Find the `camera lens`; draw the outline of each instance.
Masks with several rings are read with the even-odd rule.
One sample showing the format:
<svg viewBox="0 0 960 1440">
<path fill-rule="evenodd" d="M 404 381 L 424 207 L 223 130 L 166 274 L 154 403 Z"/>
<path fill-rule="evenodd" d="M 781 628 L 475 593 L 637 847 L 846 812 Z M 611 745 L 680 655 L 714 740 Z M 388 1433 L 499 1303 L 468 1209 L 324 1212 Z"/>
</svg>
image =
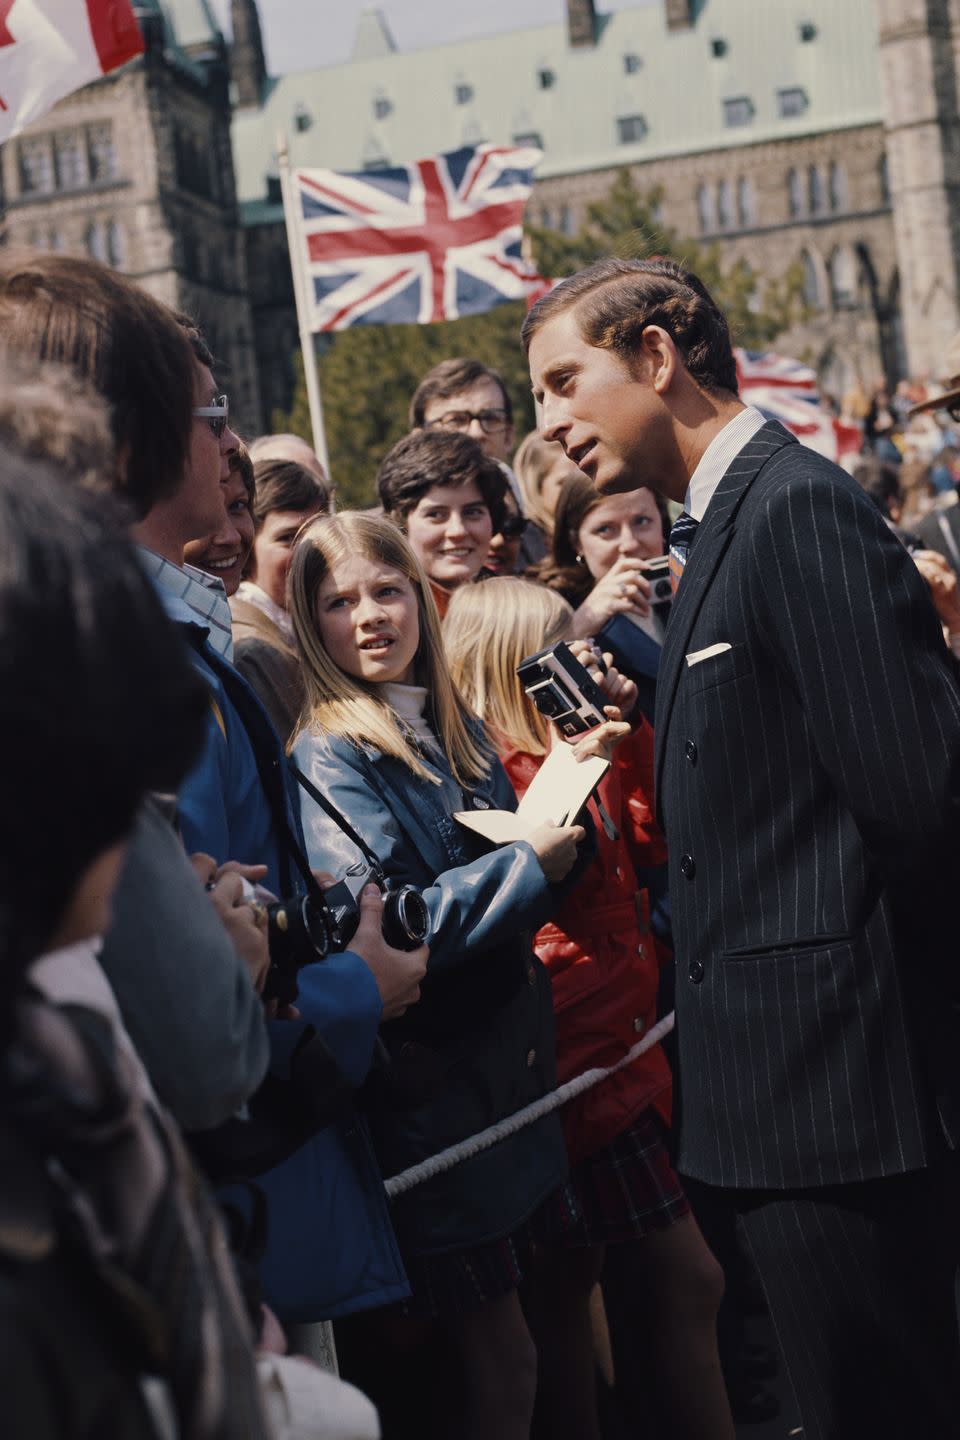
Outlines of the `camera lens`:
<svg viewBox="0 0 960 1440">
<path fill-rule="evenodd" d="M 653 595 L 656 600 L 670 599 L 672 595 L 672 585 L 670 579 L 662 579 L 655 582 L 653 586 Z"/>
<path fill-rule="evenodd" d="M 387 943 L 394 948 L 408 950 L 417 948 L 424 942 L 429 932 L 429 912 L 422 894 L 414 886 L 404 886 L 398 891 L 385 894 L 382 921 L 382 932 Z"/>
</svg>

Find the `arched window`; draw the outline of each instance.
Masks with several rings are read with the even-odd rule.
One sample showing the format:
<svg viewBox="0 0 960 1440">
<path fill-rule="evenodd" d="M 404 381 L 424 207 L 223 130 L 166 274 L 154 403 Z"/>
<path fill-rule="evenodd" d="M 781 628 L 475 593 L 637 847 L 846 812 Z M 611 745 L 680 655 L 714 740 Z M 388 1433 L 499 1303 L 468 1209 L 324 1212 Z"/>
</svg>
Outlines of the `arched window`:
<svg viewBox="0 0 960 1440">
<path fill-rule="evenodd" d="M 102 222 L 96 220 L 88 225 L 85 234 L 85 247 L 91 258 L 106 263 L 108 259 L 106 231 Z"/>
<path fill-rule="evenodd" d="M 797 169 L 792 169 L 788 172 L 787 181 L 789 216 L 793 218 L 800 218 L 804 213 L 804 202 L 802 182 Z"/>
<path fill-rule="evenodd" d="M 835 213 L 845 211 L 848 207 L 846 175 L 844 170 L 837 162 L 832 161 L 829 168 L 829 202 L 831 211 Z"/>
<path fill-rule="evenodd" d="M 808 200 L 810 215 L 818 215 L 824 212 L 824 194 L 822 177 L 819 168 L 812 164 L 808 169 Z"/>
<path fill-rule="evenodd" d="M 702 183 L 698 188 L 696 198 L 697 202 L 698 220 L 700 232 L 704 234 L 712 232 L 716 227 L 716 223 L 713 192 L 711 187 Z"/>
<path fill-rule="evenodd" d="M 853 249 L 849 246 L 844 246 L 837 249 L 832 256 L 829 265 L 832 303 L 838 309 L 855 309 L 859 302 L 859 267 Z"/>
<path fill-rule="evenodd" d="M 738 180 L 737 189 L 737 203 L 739 223 L 741 227 L 747 228 L 756 223 L 756 213 L 754 189 L 752 181 L 749 177 L 742 177 Z"/>
<path fill-rule="evenodd" d="M 719 227 L 723 230 L 729 230 L 734 228 L 734 221 L 733 204 L 730 183 L 724 178 L 717 185 L 717 211 Z"/>
<path fill-rule="evenodd" d="M 824 296 L 820 270 L 813 256 L 807 251 L 803 251 L 801 258 L 803 269 L 802 294 L 805 304 L 812 309 L 822 309 L 824 304 Z"/>
<path fill-rule="evenodd" d="M 117 268 L 121 268 L 125 262 L 126 255 L 125 238 L 121 226 L 112 219 L 107 226 L 106 248 L 110 264 Z"/>
</svg>

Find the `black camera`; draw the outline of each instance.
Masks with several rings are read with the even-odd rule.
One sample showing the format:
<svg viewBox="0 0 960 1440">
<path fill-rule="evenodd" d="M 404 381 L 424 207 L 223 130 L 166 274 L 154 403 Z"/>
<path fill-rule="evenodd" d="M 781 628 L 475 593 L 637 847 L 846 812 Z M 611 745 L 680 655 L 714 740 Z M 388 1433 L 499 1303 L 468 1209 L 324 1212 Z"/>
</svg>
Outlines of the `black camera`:
<svg viewBox="0 0 960 1440">
<path fill-rule="evenodd" d="M 383 895 L 382 931 L 385 942 L 394 949 L 412 951 L 424 943 L 429 931 L 429 915 L 423 895 L 412 885 L 389 891 L 382 870 L 363 860 L 348 869 L 336 883 L 326 890 L 312 889 L 303 895 L 276 902 L 267 907 L 270 966 L 263 992 L 265 998 L 277 998 L 282 1003 L 292 1003 L 297 994 L 297 974 L 303 966 L 348 948 L 359 923 L 361 892 L 370 881 L 378 885 Z"/>
<path fill-rule="evenodd" d="M 650 601 L 653 606 L 670 605 L 673 599 L 673 587 L 670 575 L 670 562 L 667 555 L 643 562 L 640 574 L 650 582 L 651 588 Z"/>
<path fill-rule="evenodd" d="M 599 687 L 582 664 L 574 657 L 567 644 L 562 642 L 524 659 L 516 669 L 527 694 L 539 711 L 555 722 L 564 737 L 577 736 L 604 722 L 604 696 Z"/>
</svg>

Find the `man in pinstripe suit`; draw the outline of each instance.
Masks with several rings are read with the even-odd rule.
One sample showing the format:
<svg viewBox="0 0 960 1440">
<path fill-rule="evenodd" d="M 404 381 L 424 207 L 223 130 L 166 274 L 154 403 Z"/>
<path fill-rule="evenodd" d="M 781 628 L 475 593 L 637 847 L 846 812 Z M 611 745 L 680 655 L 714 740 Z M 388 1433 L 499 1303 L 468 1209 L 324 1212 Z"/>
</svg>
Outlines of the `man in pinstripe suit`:
<svg viewBox="0 0 960 1440">
<path fill-rule="evenodd" d="M 758 1265 L 801 1407 L 807 1437 L 960 1435 L 960 1350 L 954 1292 L 960 1223 L 956 1146 L 960 1136 L 960 993 L 955 896 L 960 878 L 960 687 L 922 580 L 907 553 L 850 477 L 739 400 L 727 324 L 701 283 L 670 262 L 608 260 L 559 285 L 530 312 L 523 330 L 546 437 L 557 440 L 604 494 L 647 485 L 686 505 L 670 543 L 680 580 L 661 661 L 657 708 L 657 796 L 671 851 L 671 895 L 677 963 L 677 1160 L 681 1173 L 735 1203 Z"/>
</svg>

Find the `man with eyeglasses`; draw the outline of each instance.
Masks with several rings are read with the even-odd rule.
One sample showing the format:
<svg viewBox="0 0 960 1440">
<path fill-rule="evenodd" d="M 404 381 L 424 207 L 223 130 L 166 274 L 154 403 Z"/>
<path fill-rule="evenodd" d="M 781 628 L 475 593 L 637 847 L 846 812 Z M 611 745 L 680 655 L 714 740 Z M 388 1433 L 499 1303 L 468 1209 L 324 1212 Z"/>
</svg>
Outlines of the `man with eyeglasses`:
<svg viewBox="0 0 960 1440">
<path fill-rule="evenodd" d="M 501 462 L 509 462 L 514 440 L 511 401 L 500 375 L 474 358 L 452 358 L 437 365 L 420 381 L 411 402 L 409 416 L 411 428 L 437 429 L 468 434 L 488 457 Z"/>
</svg>

